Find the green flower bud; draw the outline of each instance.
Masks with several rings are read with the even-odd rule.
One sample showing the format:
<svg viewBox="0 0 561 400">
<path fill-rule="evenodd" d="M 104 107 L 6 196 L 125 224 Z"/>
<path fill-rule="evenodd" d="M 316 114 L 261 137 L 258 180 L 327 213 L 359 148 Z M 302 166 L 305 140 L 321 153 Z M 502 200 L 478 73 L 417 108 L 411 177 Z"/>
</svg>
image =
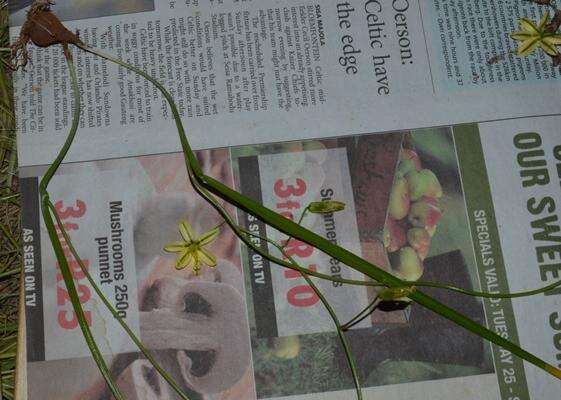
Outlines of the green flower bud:
<svg viewBox="0 0 561 400">
<path fill-rule="evenodd" d="M 331 200 L 325 200 L 327 201 L 312 202 L 309 204 L 308 209 L 310 212 L 318 214 L 324 214 L 341 211 L 345 209 L 345 203 L 337 201 Z"/>
</svg>

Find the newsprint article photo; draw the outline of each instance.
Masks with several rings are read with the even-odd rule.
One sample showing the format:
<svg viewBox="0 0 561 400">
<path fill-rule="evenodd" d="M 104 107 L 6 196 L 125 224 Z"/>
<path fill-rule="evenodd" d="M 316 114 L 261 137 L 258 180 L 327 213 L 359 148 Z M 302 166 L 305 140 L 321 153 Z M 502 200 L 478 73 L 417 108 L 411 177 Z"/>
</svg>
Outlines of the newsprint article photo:
<svg viewBox="0 0 561 400">
<path fill-rule="evenodd" d="M 16 391 L 8 400 L 377 400 L 560 400 L 561 394 L 561 10 L 554 0 L 121 0 L 13 0 L 8 4 L 21 198 L 21 304 Z"/>
</svg>

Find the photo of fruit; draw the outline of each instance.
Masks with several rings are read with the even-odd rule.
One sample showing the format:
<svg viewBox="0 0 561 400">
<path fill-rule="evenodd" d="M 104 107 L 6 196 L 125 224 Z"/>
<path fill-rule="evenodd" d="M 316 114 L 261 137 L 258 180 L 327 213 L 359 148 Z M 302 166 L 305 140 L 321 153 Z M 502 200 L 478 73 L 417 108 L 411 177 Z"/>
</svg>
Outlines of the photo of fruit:
<svg viewBox="0 0 561 400">
<path fill-rule="evenodd" d="M 388 212 L 383 235 L 385 248 L 388 252 L 393 274 L 407 281 L 417 281 L 423 274 L 423 261 L 429 253 L 432 236 L 435 234 L 438 222 L 443 214 L 438 201 L 443 195 L 443 191 L 437 176 L 429 169 L 423 168 L 421 159 L 416 151 L 410 147 L 401 147 L 394 183 L 392 187 Z"/>
</svg>

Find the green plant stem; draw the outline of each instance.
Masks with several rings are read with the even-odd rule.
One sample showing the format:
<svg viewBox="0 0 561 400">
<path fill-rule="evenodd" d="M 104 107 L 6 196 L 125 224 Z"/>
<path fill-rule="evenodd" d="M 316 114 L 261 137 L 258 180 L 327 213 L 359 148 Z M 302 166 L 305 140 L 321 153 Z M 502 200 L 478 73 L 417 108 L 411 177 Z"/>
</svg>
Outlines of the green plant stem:
<svg viewBox="0 0 561 400">
<path fill-rule="evenodd" d="M 71 128 L 67 138 L 59 153 L 44 175 L 39 185 L 39 190 L 42 216 L 65 283 L 72 305 L 85 340 L 94 360 L 114 397 L 118 400 L 125 400 L 112 378 L 106 363 L 102 356 L 89 327 L 75 287 L 72 275 L 52 218 L 49 207 L 50 200 L 47 188 L 50 182 L 66 155 L 74 139 L 78 127 L 80 115 L 80 95 L 77 82 L 76 70 L 70 57 L 67 57 L 67 62 L 70 73 L 75 103 L 74 104 L 74 114 Z"/>
<path fill-rule="evenodd" d="M 552 284 L 536 289 L 526 291 L 507 293 L 495 293 L 465 289 L 457 287 L 452 285 L 428 281 L 403 281 L 405 288 L 413 286 L 420 287 L 429 287 L 456 292 L 460 294 L 476 297 L 491 298 L 517 298 L 530 296 L 547 292 L 561 286 L 561 280 Z M 283 267 L 295 270 L 301 273 L 321 279 L 339 283 L 359 286 L 378 287 L 386 287 L 386 285 L 377 282 L 369 281 L 363 281 L 332 277 L 332 276 L 324 274 L 302 267 L 296 263 L 289 263 L 282 259 L 273 256 L 256 246 L 251 242 L 240 237 L 244 244 L 263 257 L 274 263 Z M 217 226 L 222 226 L 225 221 L 239 237 L 241 233 L 257 236 L 252 233 L 240 227 L 223 207 L 216 202 L 208 198 L 209 194 L 207 191 L 203 196 L 213 205 L 225 220 Z M 302 222 L 304 216 L 304 212 L 300 218 L 298 224 Z M 199 190 L 204 190 L 195 182 Z M 266 241 L 268 239 L 256 236 Z M 285 249 L 286 243 L 283 247 Z"/>
<path fill-rule="evenodd" d="M 431 287 L 456 292 L 460 294 L 483 298 L 508 299 L 526 297 L 548 292 L 549 291 L 561 286 L 561 281 L 536 289 L 524 291 L 508 293 L 495 293 L 476 291 L 459 288 L 451 285 L 427 281 L 408 281 L 409 285 L 407 287 L 415 286 L 416 287 Z M 371 314 L 375 310 L 374 306 L 378 298 L 377 296 L 373 301 L 348 322 L 341 327 L 344 331 L 348 330 L 352 327 L 360 322 Z"/>
<path fill-rule="evenodd" d="M 524 291 L 503 293 L 505 292 L 489 292 L 466 289 L 443 283 L 428 281 L 404 281 L 405 284 L 403 288 L 413 287 L 411 286 L 433 288 L 455 292 L 459 294 L 475 297 L 483 298 L 502 299 L 507 299 L 527 297 L 546 293 L 555 289 L 561 286 L 561 280 L 539 288 Z M 386 287 L 380 283 L 364 281 L 347 280 L 341 283 L 347 283 L 352 285 L 356 285 L 376 287 Z M 333 281 L 341 281 L 337 278 L 334 278 Z"/>
<path fill-rule="evenodd" d="M 301 226 L 303 220 L 307 213 L 309 209 L 309 204 L 302 212 L 299 219 L 297 223 L 297 225 Z M 292 240 L 292 236 L 289 236 L 285 243 L 283 247 L 284 248 L 288 247 L 289 242 Z"/>
<path fill-rule="evenodd" d="M 358 376 L 357 368 L 349 346 L 348 341 L 336 313 L 323 294 L 308 275 L 300 270 L 299 272 L 308 284 L 314 291 L 329 314 L 336 327 L 337 333 L 339 338 L 349 365 L 356 391 L 358 400 L 363 400 L 361 385 Z M 286 257 L 293 266 L 298 266 L 302 269 L 292 256 L 288 255 L 285 250 L 286 245 L 282 246 L 276 242 L 266 237 L 255 234 L 242 227 L 238 226 L 239 229 L 247 235 L 252 236 L 271 244 Z M 277 264 L 277 258 L 268 253 L 264 257 L 270 261 Z M 301 223 L 303 217 L 301 217 L 299 223 Z"/>
<path fill-rule="evenodd" d="M 302 267 L 290 256 L 285 251 L 284 247 L 268 238 L 259 236 L 238 225 L 233 218 L 223 206 L 219 203 L 215 197 L 199 184 L 189 169 L 188 169 L 190 181 L 197 192 L 212 205 L 223 218 L 226 223 L 244 244 L 263 257 L 274 263 L 300 272 L 303 277 L 314 291 L 330 315 L 334 323 L 348 362 L 350 367 L 357 394 L 358 400 L 362 400 L 362 392 L 355 362 L 352 356 L 348 342 L 342 330 L 337 316 L 333 309 L 321 292 L 309 277 L 307 273 L 312 271 Z M 271 255 L 268 251 L 264 251 L 249 240 L 245 235 L 257 237 L 275 246 L 290 262 L 287 262 Z M 302 215 L 300 223 L 303 217 Z"/>
<path fill-rule="evenodd" d="M 103 293 L 92 277 L 75 248 L 68 233 L 64 227 L 63 223 L 60 219 L 53 204 L 49 202 L 49 207 L 53 214 L 57 222 L 57 224 L 71 252 L 78 264 L 81 270 L 94 290 L 105 306 L 125 331 L 130 338 L 146 358 L 154 367 L 157 371 L 183 400 L 190 400 L 177 383 L 159 364 L 128 325 L 124 319 L 120 317 L 118 313 Z"/>
<path fill-rule="evenodd" d="M 231 228 L 244 244 L 263 257 L 276 264 L 299 271 L 309 284 L 318 296 L 327 310 L 335 324 L 348 362 L 350 367 L 358 399 L 362 400 L 362 392 L 358 376 L 356 365 L 353 358 L 346 338 L 341 328 L 338 318 L 331 306 L 317 287 L 308 276 L 307 272 L 311 270 L 303 268 L 290 256 L 285 252 L 284 248 L 272 240 L 265 237 L 256 236 L 256 235 L 239 226 L 234 219 L 224 207 L 219 203 L 215 197 L 199 184 L 189 169 L 188 169 L 190 181 L 197 192 L 214 207 L 223 218 L 225 223 Z M 276 247 L 290 261 L 287 262 L 271 255 L 268 251 L 265 251 L 258 247 L 246 237 L 246 235 L 258 237 Z"/>
<path fill-rule="evenodd" d="M 343 330 L 336 314 L 333 308 L 319 289 L 308 275 L 301 273 L 302 276 L 320 299 L 326 310 L 327 310 L 336 326 L 336 330 L 341 343 L 350 368 L 358 400 L 362 400 L 363 399 L 361 386 L 358 375 L 356 364 L 352 355 L 348 341 Z"/>
<path fill-rule="evenodd" d="M 518 292 L 504 293 L 494 293 L 479 291 L 475 291 L 461 288 L 451 285 L 436 282 L 424 281 L 409 282 L 408 286 L 423 287 L 429 287 L 441 289 L 456 292 L 458 293 L 475 297 L 502 299 L 508 299 L 532 296 L 548 292 L 561 286 L 561 280 L 540 288 Z M 408 297 L 412 297 L 409 294 Z"/>
<path fill-rule="evenodd" d="M 100 290 L 85 267 L 70 239 L 50 200 L 47 200 L 49 207 L 56 219 L 60 230 L 71 252 L 78 263 L 82 271 L 104 304 L 117 320 L 131 339 L 160 374 L 174 389 L 184 400 L 190 400 L 181 390 L 173 379 L 166 373 L 134 334 L 123 319 L 119 317 L 116 311 Z M 363 399 L 358 382 L 358 376 L 356 372 L 356 366 L 350 355 L 349 346 L 344 335 L 340 329 L 340 325 L 334 311 L 316 286 L 304 272 L 314 273 L 301 267 L 296 269 L 300 270 L 305 279 L 311 283 L 311 287 L 316 293 L 334 320 L 346 354 L 349 361 L 353 377 L 356 383 L 358 399 Z M 227 214 L 231 223 L 233 223 L 233 219 Z M 68 151 L 69 145 L 68 148 L 63 148 L 64 152 Z M 223 222 L 216 226 L 219 227 L 225 223 Z M 226 209 L 222 209 L 224 213 L 227 213 Z M 261 255 L 267 256 L 266 252 Z M 349 279 L 348 283 L 354 282 Z M 301 220 L 305 217 L 303 213 Z M 296 263 L 291 264 L 296 266 Z M 330 277 L 326 274 L 325 277 Z M 63 157 L 59 163 L 62 162 Z M 252 244 L 250 242 L 245 244 Z"/>
<path fill-rule="evenodd" d="M 272 227 L 287 235 L 312 245 L 321 251 L 390 288 L 402 287 L 407 286 L 405 282 L 351 252 L 300 226 L 239 193 L 218 181 L 204 174 L 190 146 L 177 108 L 170 93 L 154 78 L 140 69 L 128 64 L 117 58 L 104 53 L 85 45 L 77 45 L 82 49 L 120 65 L 140 75 L 151 82 L 160 90 L 170 107 L 178 132 L 186 163 L 186 166 L 191 182 L 195 181 L 202 187 L 235 206 L 253 215 Z M 512 353 L 542 369 L 561 380 L 561 370 L 550 364 L 462 314 L 420 291 L 416 291 L 409 295 L 412 300 L 477 335 L 512 352 Z"/>
<path fill-rule="evenodd" d="M 376 308 L 377 302 L 378 304 L 379 297 L 376 295 L 372 301 L 361 311 L 355 316 L 341 327 L 343 331 L 347 331 L 354 326 L 359 323 L 371 314 Z"/>
</svg>

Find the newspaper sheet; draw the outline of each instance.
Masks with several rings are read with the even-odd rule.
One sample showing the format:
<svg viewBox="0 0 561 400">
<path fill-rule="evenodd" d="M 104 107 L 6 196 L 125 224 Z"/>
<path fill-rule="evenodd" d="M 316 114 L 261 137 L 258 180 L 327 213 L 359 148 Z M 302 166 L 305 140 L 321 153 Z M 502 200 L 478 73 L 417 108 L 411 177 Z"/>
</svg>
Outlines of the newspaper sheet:
<svg viewBox="0 0 561 400">
<path fill-rule="evenodd" d="M 417 228 L 431 233 L 416 251 L 422 278 L 470 289 L 497 292 L 524 290 L 555 282 L 561 270 L 559 203 L 561 196 L 561 103 L 558 71 L 541 52 L 522 59 L 512 55 L 517 45 L 509 37 L 521 15 L 537 21 L 544 9 L 525 1 L 412 0 L 312 1 L 190 0 L 58 1 L 55 10 L 87 43 L 146 70 L 170 89 L 206 173 L 291 219 L 298 219 L 309 202 L 330 199 L 346 202 L 344 212 L 304 217 L 302 224 L 390 272 L 399 272 L 408 232 Z M 219 259 L 216 269 L 203 269 L 201 277 L 174 268 L 175 256 L 163 251 L 164 244 L 180 239 L 177 223 L 187 219 L 199 234 L 218 226 L 222 220 L 190 187 L 169 107 L 153 86 L 123 68 L 75 51 L 83 105 L 80 134 L 49 189 L 58 213 L 94 279 L 123 318 L 192 399 L 287 399 L 296 400 L 351 399 L 355 395 L 353 382 L 333 324 L 316 295 L 299 274 L 278 267 L 247 248 L 225 227 L 209 248 Z M 33 62 L 16 75 L 19 159 L 22 178 L 27 387 L 19 389 L 23 399 L 111 399 L 83 340 L 39 212 L 38 182 L 62 144 L 71 123 L 73 103 L 67 68 L 60 49 L 29 47 Z M 405 310 L 377 311 L 347 333 L 367 399 L 557 399 L 561 384 L 546 374 L 415 304 Z M 480 300 L 430 288 L 429 294 L 557 366 L 561 361 L 561 290 L 519 300 Z M 178 399 L 128 339 L 91 288 L 70 254 L 72 274 L 92 331 L 127 400 Z M 443 190 L 437 204 L 425 199 L 399 217 L 399 205 L 389 200 L 412 163 L 436 176 Z M 315 280 L 344 323 L 375 298 L 377 290 Z M 365 280 L 360 274 L 304 244 L 291 240 L 287 246 L 298 263 L 337 278 Z M 287 237 L 227 205 L 239 224 L 262 238 L 254 243 L 274 253 L 264 238 L 286 244 Z M 11 34 L 16 37 L 30 1 L 13 1 Z"/>
<path fill-rule="evenodd" d="M 543 53 L 524 59 L 513 56 L 517 44 L 507 35 L 517 29 L 517 17 L 524 16 L 537 20 L 542 9 L 527 1 L 416 0 L 254 1 L 224 0 L 174 0 L 80 1 L 60 0 L 55 7 L 71 29 L 78 29 L 83 41 L 147 71 L 165 85 L 174 96 L 194 147 L 198 149 L 286 140 L 294 140 L 424 127 L 525 116 L 557 114 L 561 111 L 557 70 Z M 75 52 L 84 105 L 80 134 L 68 158 L 77 161 L 180 151 L 178 137 L 165 129 L 172 124 L 169 108 L 154 86 L 129 71 L 94 56 Z M 60 48 L 31 49 L 32 64 L 16 80 L 21 166 L 46 164 L 55 156 L 71 123 L 72 105 L 68 71 Z M 13 1 L 12 36 L 17 36 L 28 1 Z"/>
<path fill-rule="evenodd" d="M 270 263 L 241 245 L 227 228 L 209 249 L 219 258 L 217 269 L 205 269 L 201 277 L 174 268 L 175 257 L 161 250 L 166 243 L 179 239 L 176 222 L 187 218 L 198 233 L 220 224 L 220 217 L 189 187 L 181 153 L 69 164 L 53 180 L 52 198 L 97 283 L 133 329 L 195 399 L 327 399 L 353 398 L 353 383 L 332 322 L 304 278 Z M 465 288 L 496 292 L 541 287 L 558 279 L 560 264 L 558 205 L 560 194 L 561 137 L 558 131 L 561 117 L 544 117 L 453 126 L 201 151 L 197 154 L 207 173 L 294 219 L 309 201 L 338 198 L 348 204 L 344 212 L 306 217 L 303 224 L 390 271 L 395 269 L 395 253 L 383 236 L 391 214 L 390 194 L 400 177 L 400 153 L 415 148 L 424 169 L 433 171 L 441 183 L 443 194 L 438 207 L 442 212 L 423 263 L 423 279 L 444 282 Z M 377 312 L 348 333 L 367 398 L 443 398 L 443 393 L 462 399 L 555 399 L 560 384 L 543 372 L 415 304 L 403 312 Z M 81 336 L 39 214 L 37 187 L 40 168 L 23 180 L 25 205 L 24 232 L 25 273 L 29 399 L 105 399 L 108 395 Z M 559 359 L 561 328 L 559 290 L 527 299 L 482 301 L 439 290 L 426 290 L 445 303 L 556 364 Z M 121 386 L 132 399 L 162 399 L 175 398 L 118 327 L 100 303 L 71 259 L 80 296 L 91 327 Z M 317 281 L 342 320 L 348 320 L 374 298 L 375 291 Z M 292 244 L 293 256 L 303 265 L 336 277 L 363 279 L 350 269 L 300 243 Z M 238 222 L 260 236 L 281 242 L 288 239 L 242 212 Z"/>
</svg>

